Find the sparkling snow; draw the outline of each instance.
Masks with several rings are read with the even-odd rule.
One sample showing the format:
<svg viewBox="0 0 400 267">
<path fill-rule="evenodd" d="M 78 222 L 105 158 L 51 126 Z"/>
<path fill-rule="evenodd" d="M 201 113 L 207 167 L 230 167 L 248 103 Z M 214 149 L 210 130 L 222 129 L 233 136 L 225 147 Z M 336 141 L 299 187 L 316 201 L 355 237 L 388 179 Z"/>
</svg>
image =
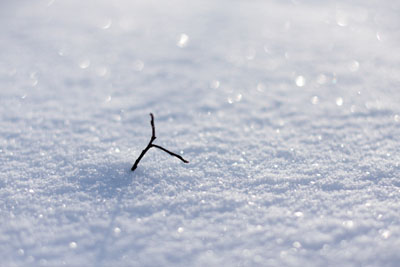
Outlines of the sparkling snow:
<svg viewBox="0 0 400 267">
<path fill-rule="evenodd" d="M 360 266 L 398 266 L 400 259 L 400 67 L 400 1 L 313 1 L 309 0 L 277 1 L 233 1 L 79 0 L 22 0 L 0 2 L 0 250 L 1 266 Z M 150 112 L 155 114 L 156 143 L 180 154 L 191 162 L 187 165 L 157 149 L 150 149 L 133 174 L 129 169 L 151 137 Z"/>
</svg>

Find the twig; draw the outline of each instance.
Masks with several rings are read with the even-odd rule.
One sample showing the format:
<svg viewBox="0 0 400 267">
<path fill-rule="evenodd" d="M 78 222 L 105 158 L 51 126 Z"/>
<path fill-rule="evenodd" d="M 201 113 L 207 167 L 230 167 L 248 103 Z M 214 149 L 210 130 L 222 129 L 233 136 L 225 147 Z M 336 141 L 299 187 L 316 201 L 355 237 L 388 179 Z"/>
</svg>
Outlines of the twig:
<svg viewBox="0 0 400 267">
<path fill-rule="evenodd" d="M 172 156 L 174 156 L 178 158 L 185 163 L 189 163 L 190 162 L 186 160 L 181 156 L 166 149 L 160 146 L 152 144 L 152 147 L 155 147 L 160 149 L 166 152 Z"/>
<path fill-rule="evenodd" d="M 185 163 L 189 163 L 189 161 L 185 160 L 183 157 L 164 148 L 160 146 L 156 145 L 153 144 L 153 142 L 156 138 L 155 134 L 154 117 L 152 113 L 150 113 L 151 119 L 152 135 L 150 140 L 146 148 L 142 151 L 140 155 L 136 160 L 134 164 L 131 169 L 131 171 L 134 171 L 137 167 L 140 161 L 146 153 L 151 147 L 154 147 L 166 152 L 172 156 L 174 156 L 178 158 Z"/>
</svg>

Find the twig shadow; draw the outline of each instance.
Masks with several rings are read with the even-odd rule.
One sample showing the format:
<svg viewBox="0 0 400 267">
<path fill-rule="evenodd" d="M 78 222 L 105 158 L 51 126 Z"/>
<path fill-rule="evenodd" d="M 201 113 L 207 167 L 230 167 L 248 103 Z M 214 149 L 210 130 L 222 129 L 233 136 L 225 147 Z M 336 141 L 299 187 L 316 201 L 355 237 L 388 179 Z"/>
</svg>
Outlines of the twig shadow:
<svg viewBox="0 0 400 267">
<path fill-rule="evenodd" d="M 81 165 L 76 168 L 72 176 L 67 179 L 71 182 L 76 183 L 80 191 L 86 192 L 95 195 L 96 197 L 109 198 L 113 198 L 119 195 L 122 190 L 131 184 L 133 176 L 130 170 L 130 164 L 126 162 L 117 162 L 115 163 L 110 163 L 98 164 L 90 163 Z"/>
</svg>

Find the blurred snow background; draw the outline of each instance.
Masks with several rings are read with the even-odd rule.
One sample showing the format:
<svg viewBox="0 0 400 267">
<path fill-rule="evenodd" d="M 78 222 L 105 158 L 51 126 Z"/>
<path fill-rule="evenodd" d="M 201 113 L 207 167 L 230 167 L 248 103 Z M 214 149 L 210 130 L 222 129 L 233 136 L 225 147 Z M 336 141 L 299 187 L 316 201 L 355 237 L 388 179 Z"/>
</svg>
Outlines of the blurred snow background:
<svg viewBox="0 0 400 267">
<path fill-rule="evenodd" d="M 143 1 L 91 1 L 63 0 L 7 1 L 0 2 L 0 248 L 1 266 L 357 266 L 397 266 L 400 261 L 400 154 L 400 69 L 400 1 L 238 1 Z M 191 164 L 185 164 L 156 149 L 150 150 L 134 173 L 130 172 L 131 166 L 151 136 L 149 111 L 155 114 L 157 144 L 182 154 Z"/>
</svg>

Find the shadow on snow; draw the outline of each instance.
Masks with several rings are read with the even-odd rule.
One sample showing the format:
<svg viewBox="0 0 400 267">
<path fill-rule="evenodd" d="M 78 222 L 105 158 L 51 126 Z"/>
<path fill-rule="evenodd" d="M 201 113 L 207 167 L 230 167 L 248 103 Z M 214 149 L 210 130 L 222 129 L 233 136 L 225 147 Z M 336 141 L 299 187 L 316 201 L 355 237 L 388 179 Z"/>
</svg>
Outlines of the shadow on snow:
<svg viewBox="0 0 400 267">
<path fill-rule="evenodd" d="M 154 184 L 155 180 L 150 177 L 139 168 L 134 173 L 130 169 L 132 164 L 125 162 L 117 162 L 111 163 L 94 164 L 94 163 L 79 165 L 74 171 L 72 175 L 68 177 L 68 181 L 75 184 L 76 189 L 79 191 L 88 193 L 97 197 L 106 198 L 113 198 L 122 194 L 121 192 L 125 191 L 127 187 L 131 186 L 134 181 L 140 178 L 141 179 L 147 180 L 147 184 Z M 145 183 L 146 181 L 141 181 Z"/>
</svg>

